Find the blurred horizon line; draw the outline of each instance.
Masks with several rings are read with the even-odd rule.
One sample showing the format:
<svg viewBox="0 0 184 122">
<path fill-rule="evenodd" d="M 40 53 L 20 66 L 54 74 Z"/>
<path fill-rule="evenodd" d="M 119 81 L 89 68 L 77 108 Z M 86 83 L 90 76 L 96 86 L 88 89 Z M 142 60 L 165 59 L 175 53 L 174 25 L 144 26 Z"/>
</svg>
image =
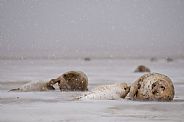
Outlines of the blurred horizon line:
<svg viewBox="0 0 184 122">
<path fill-rule="evenodd" d="M 154 61 L 161 59 L 173 59 L 171 60 L 178 59 L 184 59 L 184 56 L 95 56 L 97 57 L 93 56 L 0 56 L 0 60 L 64 60 L 64 59 L 68 60 L 77 59 L 82 59 L 88 61 L 95 59 L 148 59 Z"/>
</svg>

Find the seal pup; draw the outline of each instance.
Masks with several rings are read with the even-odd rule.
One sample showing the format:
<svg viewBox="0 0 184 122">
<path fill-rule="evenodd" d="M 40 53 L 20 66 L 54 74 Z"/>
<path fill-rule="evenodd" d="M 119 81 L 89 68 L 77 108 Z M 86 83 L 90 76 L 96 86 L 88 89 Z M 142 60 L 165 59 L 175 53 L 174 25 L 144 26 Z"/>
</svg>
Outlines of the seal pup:
<svg viewBox="0 0 184 122">
<path fill-rule="evenodd" d="M 150 72 L 150 69 L 147 67 L 143 65 L 139 65 L 135 70 L 134 72 Z"/>
<path fill-rule="evenodd" d="M 42 91 L 55 90 L 55 89 L 52 84 L 51 84 L 47 81 L 45 81 L 41 80 L 43 81 L 39 81 L 31 82 L 27 83 L 22 86 L 18 88 L 9 90 L 10 91 L 16 91 L 25 92 L 38 91 Z"/>
<path fill-rule="evenodd" d="M 117 84 L 105 85 L 99 86 L 94 89 L 90 92 L 87 92 L 89 93 L 83 95 L 83 96 L 78 97 L 75 99 L 82 100 L 117 100 L 115 99 L 125 98 L 129 92 L 130 88 L 126 83 L 115 83 Z"/>
<path fill-rule="evenodd" d="M 171 80 L 168 76 L 162 74 L 156 73 L 148 73 L 150 74 L 145 74 L 136 80 L 131 86 L 129 95 L 130 99 L 135 100 L 140 100 L 157 101 L 169 101 L 173 100 L 174 96 L 175 93 L 173 84 Z"/>
<path fill-rule="evenodd" d="M 56 79 L 51 79 L 49 83 L 49 84 L 53 85 L 57 83 L 58 83 L 59 87 L 61 91 L 86 91 L 88 90 L 87 86 L 88 88 L 88 80 L 87 76 L 84 72 L 78 71 L 71 71 L 67 72 L 63 74 Z"/>
</svg>

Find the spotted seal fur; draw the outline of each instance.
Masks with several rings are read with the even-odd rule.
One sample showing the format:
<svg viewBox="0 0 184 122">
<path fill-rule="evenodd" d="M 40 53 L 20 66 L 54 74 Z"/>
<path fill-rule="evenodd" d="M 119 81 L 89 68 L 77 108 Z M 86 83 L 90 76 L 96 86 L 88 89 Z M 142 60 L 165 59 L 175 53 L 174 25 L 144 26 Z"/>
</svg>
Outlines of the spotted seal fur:
<svg viewBox="0 0 184 122">
<path fill-rule="evenodd" d="M 51 79 L 49 83 L 53 85 L 54 84 L 58 83 L 59 87 L 61 91 L 86 91 L 88 90 L 87 86 L 88 88 L 88 80 L 87 76 L 84 72 L 80 71 L 71 71 L 67 72 L 63 74 L 57 78 L 55 79 Z"/>
<path fill-rule="evenodd" d="M 135 100 L 141 100 L 158 101 L 169 101 L 173 100 L 175 92 L 174 90 L 174 86 L 171 80 L 168 76 L 162 74 L 156 73 L 147 73 L 149 74 L 145 74 L 136 80 L 131 86 L 129 95 L 130 99 Z"/>
<path fill-rule="evenodd" d="M 125 98 L 128 93 L 130 89 L 130 87 L 125 83 L 115 83 L 117 84 L 105 85 L 99 86 L 94 89 L 90 92 L 79 97 L 77 97 L 77 99 L 82 100 L 114 100 L 116 99 Z"/>
</svg>

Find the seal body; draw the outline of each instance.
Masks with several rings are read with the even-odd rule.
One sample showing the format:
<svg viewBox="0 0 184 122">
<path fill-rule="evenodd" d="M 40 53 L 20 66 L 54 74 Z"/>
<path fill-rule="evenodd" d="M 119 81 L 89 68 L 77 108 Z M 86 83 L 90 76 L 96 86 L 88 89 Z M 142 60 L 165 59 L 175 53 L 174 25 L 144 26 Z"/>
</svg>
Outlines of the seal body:
<svg viewBox="0 0 184 122">
<path fill-rule="evenodd" d="M 58 83 L 59 87 L 61 91 L 86 91 L 88 90 L 87 86 L 88 88 L 88 79 L 86 74 L 80 71 L 70 71 L 68 72 L 67 72 L 63 74 L 56 79 L 53 79 L 48 83 L 53 84 Z"/>
<path fill-rule="evenodd" d="M 143 65 L 139 65 L 135 70 L 134 72 L 150 72 L 150 69 L 147 67 Z"/>
<path fill-rule="evenodd" d="M 90 92 L 80 97 L 77 98 L 80 100 L 113 100 L 123 98 L 125 98 L 128 93 L 130 89 L 130 87 L 125 83 L 117 83 L 119 84 L 105 85 L 99 86 L 94 89 Z"/>
<path fill-rule="evenodd" d="M 130 96 L 130 99 L 135 100 L 145 100 L 162 101 L 169 101 L 173 100 L 175 92 L 174 91 L 174 87 L 172 82 L 170 78 L 165 75 L 157 73 L 150 73 L 142 76 L 131 85 L 129 96 Z"/>
<path fill-rule="evenodd" d="M 18 87 L 20 88 L 9 90 L 12 91 L 18 91 L 25 92 L 38 91 L 42 91 L 55 90 L 55 89 L 52 85 L 47 82 L 49 81 L 34 81 L 36 82 L 32 82 L 22 85 L 24 86 Z"/>
</svg>

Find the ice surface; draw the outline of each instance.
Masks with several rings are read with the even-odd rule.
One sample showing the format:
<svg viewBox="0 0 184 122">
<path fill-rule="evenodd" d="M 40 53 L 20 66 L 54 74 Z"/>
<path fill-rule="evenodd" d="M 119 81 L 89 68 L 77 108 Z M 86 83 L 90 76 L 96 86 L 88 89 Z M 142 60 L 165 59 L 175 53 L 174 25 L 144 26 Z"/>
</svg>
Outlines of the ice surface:
<svg viewBox="0 0 184 122">
<path fill-rule="evenodd" d="M 66 60 L 0 60 L 0 121 L 3 122 L 52 122 L 69 122 L 76 121 L 83 122 L 90 121 L 88 122 L 115 121 L 150 122 L 157 122 L 161 121 L 174 122 L 182 122 L 184 118 L 184 69 L 184 60 L 176 60 L 168 63 L 162 59 L 155 62 L 151 62 L 143 59 L 138 60 L 128 59 L 110 59 L 85 61 L 83 60 Z M 99 85 L 115 83 L 126 82 L 130 84 L 143 74 L 133 72 L 136 67 L 142 64 L 148 66 L 152 72 L 159 72 L 168 75 L 173 81 L 175 88 L 175 97 L 173 102 L 148 102 L 132 101 L 127 99 L 113 100 L 89 101 L 80 101 L 74 100 L 75 97 L 81 95 L 83 92 L 60 92 L 58 88 L 54 91 L 44 92 L 8 92 L 9 89 L 15 88 L 31 81 L 40 80 L 45 80 L 54 78 L 67 71 L 72 70 L 80 70 L 86 73 L 89 79 L 89 90 Z"/>
</svg>

